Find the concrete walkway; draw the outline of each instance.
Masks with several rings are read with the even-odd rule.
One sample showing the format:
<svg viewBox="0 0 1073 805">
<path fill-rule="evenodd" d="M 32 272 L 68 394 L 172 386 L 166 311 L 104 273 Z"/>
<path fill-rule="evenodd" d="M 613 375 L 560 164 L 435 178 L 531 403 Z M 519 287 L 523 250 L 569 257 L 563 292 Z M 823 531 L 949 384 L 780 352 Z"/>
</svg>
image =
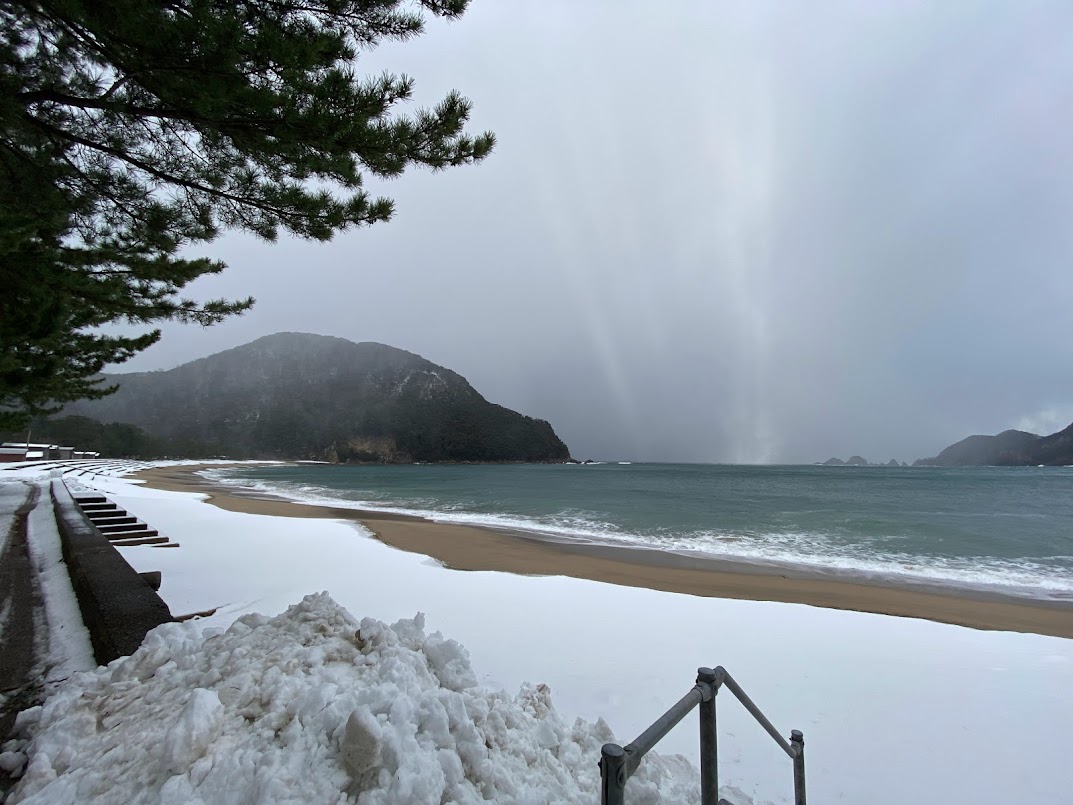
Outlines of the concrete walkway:
<svg viewBox="0 0 1073 805">
<path fill-rule="evenodd" d="M 0 747 L 7 740 L 18 712 L 39 703 L 43 693 L 39 677 L 35 672 L 37 627 L 42 621 L 43 602 L 27 547 L 27 516 L 37 503 L 38 487 L 30 483 L 0 483 L 0 539 L 4 540 L 0 554 Z M 0 769 L 0 799 L 12 783 Z"/>
</svg>

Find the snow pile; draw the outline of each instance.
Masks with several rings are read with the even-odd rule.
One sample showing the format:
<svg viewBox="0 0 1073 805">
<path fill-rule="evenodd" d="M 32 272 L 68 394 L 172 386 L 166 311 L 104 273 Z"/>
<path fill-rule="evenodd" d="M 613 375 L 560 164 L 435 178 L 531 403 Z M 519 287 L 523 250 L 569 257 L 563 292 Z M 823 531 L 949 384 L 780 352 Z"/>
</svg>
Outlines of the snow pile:
<svg viewBox="0 0 1073 805">
<path fill-rule="evenodd" d="M 359 623 L 324 592 L 307 598 L 275 618 L 246 614 L 225 631 L 210 628 L 202 633 L 192 624 L 166 624 L 152 631 L 136 653 L 97 670 L 72 676 L 43 706 L 21 714 L 17 729 L 25 737 L 15 748 L 29 756 L 27 768 L 9 802 L 74 803 L 105 797 L 112 801 L 167 803 L 305 802 L 418 803 L 450 802 L 591 803 L 599 796 L 599 746 L 614 739 L 605 722 L 565 724 L 552 706 L 547 686 L 524 684 L 516 697 L 479 688 L 465 648 L 437 632 L 426 636 L 423 615 L 390 626 L 368 617 Z M 685 758 L 649 755 L 629 785 L 630 802 L 685 802 L 699 799 L 697 772 Z"/>
</svg>

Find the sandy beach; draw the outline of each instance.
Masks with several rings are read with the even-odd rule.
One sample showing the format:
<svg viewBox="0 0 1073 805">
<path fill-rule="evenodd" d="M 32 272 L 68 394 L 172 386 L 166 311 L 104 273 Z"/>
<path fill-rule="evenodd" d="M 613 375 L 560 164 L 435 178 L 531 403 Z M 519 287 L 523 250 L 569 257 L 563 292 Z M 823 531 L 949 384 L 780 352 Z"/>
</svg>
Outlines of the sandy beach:
<svg viewBox="0 0 1073 805">
<path fill-rule="evenodd" d="M 214 484 L 197 474 L 201 469 L 219 469 L 221 465 L 190 465 L 148 469 L 134 476 L 157 490 L 206 493 L 208 502 L 225 510 L 282 517 L 343 519 L 360 522 L 386 544 L 402 550 L 430 556 L 453 570 L 498 571 L 527 575 L 564 576 L 706 597 L 807 604 L 822 607 L 924 619 L 988 630 L 1012 631 L 1073 638 L 1073 603 L 1030 600 L 996 593 L 928 585 L 901 586 L 882 580 L 864 582 L 833 577 L 820 572 L 770 567 L 649 550 L 545 541 L 523 532 L 509 532 L 376 512 L 295 503 L 279 498 L 242 494 Z"/>
</svg>

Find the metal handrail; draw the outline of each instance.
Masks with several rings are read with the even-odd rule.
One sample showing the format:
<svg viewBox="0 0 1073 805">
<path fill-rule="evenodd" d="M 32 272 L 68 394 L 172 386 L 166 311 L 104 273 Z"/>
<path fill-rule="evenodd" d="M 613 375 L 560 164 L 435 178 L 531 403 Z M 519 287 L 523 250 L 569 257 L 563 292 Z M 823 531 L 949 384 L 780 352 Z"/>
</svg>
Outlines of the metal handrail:
<svg viewBox="0 0 1073 805">
<path fill-rule="evenodd" d="M 724 668 L 720 666 L 714 669 L 701 667 L 694 687 L 631 743 L 625 747 L 612 743 L 604 744 L 601 751 L 601 805 L 624 805 L 626 783 L 636 770 L 644 756 L 698 704 L 700 709 L 701 805 L 723 805 L 724 800 L 718 800 L 718 760 L 715 698 L 721 686 L 725 684 L 738 700 L 793 761 L 795 805 L 806 805 L 803 732 L 794 729 L 789 740 L 782 737 L 758 707 Z"/>
</svg>

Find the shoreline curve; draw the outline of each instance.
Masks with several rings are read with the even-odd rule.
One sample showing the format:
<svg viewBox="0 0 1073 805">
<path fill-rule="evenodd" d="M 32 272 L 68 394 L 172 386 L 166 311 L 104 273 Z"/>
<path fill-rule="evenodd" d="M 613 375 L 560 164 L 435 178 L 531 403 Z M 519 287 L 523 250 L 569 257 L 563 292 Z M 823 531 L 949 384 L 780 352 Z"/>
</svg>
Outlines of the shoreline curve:
<svg viewBox="0 0 1073 805">
<path fill-rule="evenodd" d="M 521 575 L 557 575 L 696 596 L 790 603 L 929 620 L 984 630 L 1009 631 L 1073 638 L 1073 602 L 1026 598 L 992 591 L 924 583 L 899 583 L 895 580 L 848 578 L 814 569 L 783 568 L 641 548 L 545 540 L 528 532 L 435 521 L 416 516 L 302 503 L 261 493 L 248 493 L 212 482 L 197 473 L 206 469 L 223 469 L 226 464 L 161 466 L 129 475 L 158 490 L 205 494 L 207 502 L 229 511 L 280 517 L 337 519 L 359 522 L 387 546 L 428 556 L 452 570 L 506 572 Z"/>
</svg>

